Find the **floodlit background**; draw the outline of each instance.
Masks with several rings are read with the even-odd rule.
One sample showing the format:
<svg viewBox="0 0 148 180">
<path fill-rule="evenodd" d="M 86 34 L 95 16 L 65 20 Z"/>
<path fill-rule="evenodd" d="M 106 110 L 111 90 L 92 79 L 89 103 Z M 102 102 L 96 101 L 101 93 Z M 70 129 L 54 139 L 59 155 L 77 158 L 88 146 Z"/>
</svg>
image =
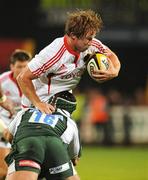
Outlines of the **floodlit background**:
<svg viewBox="0 0 148 180">
<path fill-rule="evenodd" d="M 91 79 L 86 72 L 75 92 L 78 102 L 77 111 L 72 115 L 79 125 L 83 149 L 83 155 L 77 168 L 82 180 L 148 180 L 148 102 L 148 19 L 148 0 L 142 0 L 76 0 L 0 0 L 0 73 L 9 69 L 9 59 L 10 55 L 15 48 L 22 48 L 28 50 L 34 55 L 51 42 L 55 37 L 63 36 L 64 32 L 64 23 L 66 19 L 66 13 L 76 9 L 92 9 L 99 13 L 103 19 L 104 25 L 103 30 L 96 36 L 100 40 L 114 51 L 118 56 L 121 62 L 122 67 L 119 76 L 115 79 L 102 84 L 98 84 Z"/>
</svg>

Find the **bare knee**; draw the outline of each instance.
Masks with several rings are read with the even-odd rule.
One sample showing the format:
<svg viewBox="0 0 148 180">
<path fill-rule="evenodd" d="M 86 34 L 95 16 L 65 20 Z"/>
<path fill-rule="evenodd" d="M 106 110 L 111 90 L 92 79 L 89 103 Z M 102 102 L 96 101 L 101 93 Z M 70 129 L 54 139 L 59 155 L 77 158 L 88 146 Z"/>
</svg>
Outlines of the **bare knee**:
<svg viewBox="0 0 148 180">
<path fill-rule="evenodd" d="M 5 180 L 6 174 L 5 170 L 4 173 L 3 171 L 2 173 L 0 168 L 0 180 Z"/>
<path fill-rule="evenodd" d="M 6 180 L 21 180 L 19 179 L 24 180 L 37 180 L 38 178 L 38 174 L 34 172 L 30 171 L 17 171 L 13 173 L 12 173 L 8 175 L 7 174 Z"/>
</svg>

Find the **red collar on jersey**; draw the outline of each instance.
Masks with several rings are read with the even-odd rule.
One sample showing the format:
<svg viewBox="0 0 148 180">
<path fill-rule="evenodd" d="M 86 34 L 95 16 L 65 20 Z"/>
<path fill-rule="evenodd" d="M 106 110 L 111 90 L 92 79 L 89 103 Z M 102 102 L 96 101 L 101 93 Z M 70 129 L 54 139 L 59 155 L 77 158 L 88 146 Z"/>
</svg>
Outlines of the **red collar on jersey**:
<svg viewBox="0 0 148 180">
<path fill-rule="evenodd" d="M 75 56 L 75 58 L 74 63 L 77 64 L 77 60 L 79 59 L 80 54 L 74 51 L 68 44 L 67 39 L 67 35 L 65 35 L 64 38 L 64 44 L 66 48 L 69 52 Z M 76 64 L 76 66 L 77 66 L 77 65 Z"/>
<path fill-rule="evenodd" d="M 78 57 L 79 57 L 80 54 L 74 51 L 69 45 L 67 41 L 67 35 L 65 35 L 64 38 L 64 44 L 67 50 L 72 54 Z"/>
</svg>

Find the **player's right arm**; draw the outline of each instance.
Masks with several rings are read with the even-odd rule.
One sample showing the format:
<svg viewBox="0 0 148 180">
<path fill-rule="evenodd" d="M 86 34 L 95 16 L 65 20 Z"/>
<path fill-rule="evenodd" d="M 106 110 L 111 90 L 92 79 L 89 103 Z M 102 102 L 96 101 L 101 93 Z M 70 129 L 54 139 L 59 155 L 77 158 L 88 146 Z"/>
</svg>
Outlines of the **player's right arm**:
<svg viewBox="0 0 148 180">
<path fill-rule="evenodd" d="M 45 103 L 41 101 L 36 93 L 34 86 L 32 82 L 32 80 L 38 78 L 38 77 L 33 74 L 30 70 L 28 66 L 18 75 L 17 80 L 19 85 L 24 95 L 31 101 L 33 105 L 43 113 L 50 114 L 55 110 L 53 106 L 49 104 Z"/>
<path fill-rule="evenodd" d="M 17 129 L 21 122 L 22 116 L 23 116 L 25 112 L 26 111 L 23 110 L 19 111 L 15 117 L 10 123 L 7 128 L 3 131 L 3 138 L 8 142 L 12 143 L 13 138 L 15 135 L 17 131 Z"/>
<path fill-rule="evenodd" d="M 72 139 L 69 145 L 68 144 L 68 149 L 69 155 L 71 159 L 71 162 L 72 160 L 74 166 L 76 166 L 77 165 L 79 160 L 81 156 L 81 146 L 79 132 L 77 127 L 74 121 L 69 119 L 68 121 L 69 125 L 69 127 L 66 128 L 69 128 L 70 127 L 70 130 L 72 135 Z"/>
</svg>

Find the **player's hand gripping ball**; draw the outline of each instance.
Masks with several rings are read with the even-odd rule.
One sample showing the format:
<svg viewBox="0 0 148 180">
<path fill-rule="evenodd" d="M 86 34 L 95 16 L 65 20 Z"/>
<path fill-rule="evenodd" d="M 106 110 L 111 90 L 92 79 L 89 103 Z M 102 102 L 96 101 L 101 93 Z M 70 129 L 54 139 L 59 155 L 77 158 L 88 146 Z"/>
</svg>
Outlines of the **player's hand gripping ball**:
<svg viewBox="0 0 148 180">
<path fill-rule="evenodd" d="M 101 70 L 107 70 L 109 66 L 109 64 L 107 56 L 103 54 L 97 52 L 95 53 L 94 54 L 89 56 L 86 62 L 86 65 L 89 76 L 96 81 L 100 83 L 102 82 L 92 76 L 92 74 L 94 71 Z"/>
</svg>

